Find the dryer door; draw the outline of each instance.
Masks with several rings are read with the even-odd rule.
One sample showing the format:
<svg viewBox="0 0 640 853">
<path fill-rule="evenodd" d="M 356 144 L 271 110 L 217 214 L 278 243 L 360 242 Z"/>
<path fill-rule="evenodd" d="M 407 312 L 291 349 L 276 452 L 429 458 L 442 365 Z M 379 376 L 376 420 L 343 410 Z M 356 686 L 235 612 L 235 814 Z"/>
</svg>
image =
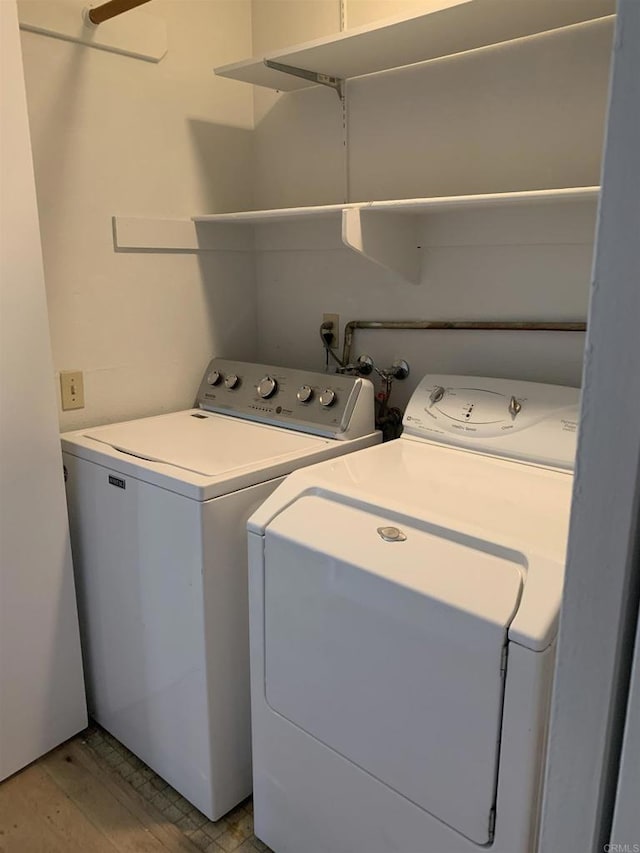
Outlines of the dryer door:
<svg viewBox="0 0 640 853">
<path fill-rule="evenodd" d="M 267 702 L 275 711 L 399 793 L 478 844 L 487 843 L 491 838 L 490 819 L 495 797 L 503 691 L 503 657 L 508 626 L 517 608 L 523 582 L 525 558 L 488 543 L 456 532 L 382 515 L 383 510 L 359 509 L 317 496 L 303 496 L 274 519 L 265 533 L 265 686 Z M 377 528 L 398 527 L 407 539 L 385 540 Z"/>
</svg>

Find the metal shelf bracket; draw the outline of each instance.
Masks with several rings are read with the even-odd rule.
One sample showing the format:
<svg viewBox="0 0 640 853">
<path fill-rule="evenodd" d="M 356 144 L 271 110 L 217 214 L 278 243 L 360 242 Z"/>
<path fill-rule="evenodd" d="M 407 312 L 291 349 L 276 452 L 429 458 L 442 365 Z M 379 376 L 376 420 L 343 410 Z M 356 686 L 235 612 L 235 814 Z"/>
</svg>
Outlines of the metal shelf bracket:
<svg viewBox="0 0 640 853">
<path fill-rule="evenodd" d="M 329 87 L 336 91 L 341 101 L 344 99 L 344 79 L 284 64 L 268 59 L 264 59 L 264 65 L 271 69 L 307 80 L 317 84 Z"/>
</svg>

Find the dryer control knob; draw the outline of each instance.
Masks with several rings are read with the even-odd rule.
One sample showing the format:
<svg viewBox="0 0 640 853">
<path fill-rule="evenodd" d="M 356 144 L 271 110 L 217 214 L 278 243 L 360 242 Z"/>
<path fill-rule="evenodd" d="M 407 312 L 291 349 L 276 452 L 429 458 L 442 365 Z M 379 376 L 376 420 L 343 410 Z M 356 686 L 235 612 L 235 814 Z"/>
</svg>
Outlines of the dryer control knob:
<svg viewBox="0 0 640 853">
<path fill-rule="evenodd" d="M 436 386 L 431 393 L 429 399 L 430 403 L 434 404 L 442 400 L 444 396 L 445 392 L 445 388 L 441 386 Z"/>
<path fill-rule="evenodd" d="M 225 380 L 225 386 L 229 389 L 234 389 L 238 387 L 240 383 L 240 378 L 234 374 L 230 374 Z"/>
<path fill-rule="evenodd" d="M 328 388 L 323 390 L 319 397 L 319 402 L 321 406 L 327 408 L 331 407 L 335 403 L 337 398 L 334 390 Z"/>
<path fill-rule="evenodd" d="M 264 399 L 271 397 L 276 391 L 278 387 L 277 381 L 272 377 L 267 375 L 261 379 L 256 387 L 259 396 Z"/>
<path fill-rule="evenodd" d="M 306 385 L 302 385 L 298 390 L 296 396 L 298 401 L 302 403 L 306 403 L 311 401 L 313 397 L 313 390 L 310 386 Z"/>
<path fill-rule="evenodd" d="M 512 396 L 509 403 L 508 409 L 513 418 L 514 418 L 518 415 L 522 408 L 522 405 L 516 397 Z"/>
<path fill-rule="evenodd" d="M 218 385 L 222 379 L 222 375 L 218 370 L 213 370 L 208 374 L 207 379 L 207 383 L 213 386 Z"/>
</svg>

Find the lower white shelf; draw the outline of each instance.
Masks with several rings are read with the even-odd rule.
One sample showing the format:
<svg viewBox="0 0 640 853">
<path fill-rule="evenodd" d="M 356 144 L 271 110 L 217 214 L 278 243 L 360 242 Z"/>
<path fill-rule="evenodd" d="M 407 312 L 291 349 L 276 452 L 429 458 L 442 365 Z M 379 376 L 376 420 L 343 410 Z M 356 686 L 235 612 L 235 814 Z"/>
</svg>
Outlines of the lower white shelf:
<svg viewBox="0 0 640 853">
<path fill-rule="evenodd" d="M 598 186 L 501 193 L 348 203 L 344 204 L 222 213 L 196 216 L 189 220 L 173 220 L 113 216 L 114 246 L 118 251 L 177 251 L 190 252 L 213 251 L 251 251 L 254 247 L 254 228 L 262 224 L 317 219 L 334 219 L 340 226 L 343 245 L 372 262 L 392 271 L 403 281 L 416 284 L 421 280 L 421 252 L 419 242 L 420 222 L 426 216 L 459 209 L 477 209 L 548 204 L 553 205 L 579 201 L 596 203 L 599 195 Z"/>
</svg>

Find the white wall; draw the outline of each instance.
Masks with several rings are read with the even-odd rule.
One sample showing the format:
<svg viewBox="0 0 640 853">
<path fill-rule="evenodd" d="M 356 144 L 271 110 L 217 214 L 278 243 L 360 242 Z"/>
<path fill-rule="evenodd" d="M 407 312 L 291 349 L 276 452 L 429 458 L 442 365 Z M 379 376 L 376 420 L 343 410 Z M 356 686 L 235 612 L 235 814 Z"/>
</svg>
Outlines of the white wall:
<svg viewBox="0 0 640 853">
<path fill-rule="evenodd" d="M 598 184 L 612 37 L 612 24 L 596 22 L 348 82 L 347 88 L 348 160 L 345 166 L 339 98 L 332 91 L 321 87 L 278 95 L 256 89 L 255 161 L 257 165 L 255 207 L 274 207 L 358 200 L 412 197 Z M 595 219 L 595 204 L 523 212 L 452 214 L 425 220 L 423 239 L 423 281 L 414 288 L 341 249 L 334 234 L 314 225 L 297 229 L 302 241 L 295 247 L 282 228 L 270 236 L 271 246 L 257 256 L 259 356 L 267 361 L 318 368 L 324 362 L 316 333 L 323 312 L 339 312 L 342 322 L 353 319 L 464 319 L 585 320 Z M 412 333 L 358 333 L 355 352 L 367 350 L 383 365 L 396 355 L 409 358 L 415 382 L 427 369 L 492 374 L 574 384 L 580 383 L 583 340 L 581 335 Z M 294 17 L 290 10 L 310 6 L 305 2 L 276 3 L 269 0 L 254 0 L 254 53 L 282 45 L 276 34 L 285 29 L 289 43 L 314 38 L 339 29 L 339 4 L 312 4 L 316 14 Z M 346 0 L 347 26 L 358 26 L 387 15 L 414 14 L 438 3 Z M 258 19 L 269 8 L 270 26 L 256 34 Z M 403 400 L 415 383 L 410 380 L 396 399 Z"/>
<path fill-rule="evenodd" d="M 598 181 L 611 37 L 611 25 L 595 23 L 348 82 L 346 155 L 340 103 L 334 91 L 319 87 L 283 95 L 212 75 L 212 67 L 341 29 L 339 0 L 155 0 L 145 9 L 167 19 L 170 53 L 157 65 L 28 33 L 22 33 L 55 368 L 85 370 L 86 409 L 59 415 L 63 429 L 189 406 L 204 363 L 212 353 L 316 368 L 324 364 L 316 332 L 323 312 L 338 312 L 342 319 L 585 319 L 595 206 L 580 206 L 575 218 L 566 207 L 517 215 L 452 214 L 424 221 L 422 284 L 412 288 L 340 247 L 332 228 L 288 226 L 275 232 L 267 253 L 114 253 L 110 219 L 113 214 L 177 218 L 201 212 L 452 193 L 594 184 Z M 410 360 L 414 375 L 397 399 L 404 400 L 420 374 L 430 369 L 482 372 L 577 384 L 581 378 L 581 336 L 381 333 L 357 336 L 356 353 L 367 349 L 382 364 L 399 355 Z M 440 0 L 344 0 L 347 27 L 436 7 Z M 480 224 L 489 229 L 477 246 Z"/>
<path fill-rule="evenodd" d="M 409 17 L 441 8 L 446 5 L 452 5 L 451 0 L 345 0 L 344 7 L 345 29 L 349 29 L 362 26 L 392 17 Z"/>
<path fill-rule="evenodd" d="M 257 279 L 259 287 L 261 358 L 273 364 L 296 364 L 322 370 L 324 364 L 318 331 L 323 312 L 339 312 L 342 320 L 359 319 L 574 320 L 586 317 L 595 212 L 594 202 L 579 202 L 555 208 L 546 205 L 519 209 L 451 212 L 424 218 L 421 233 L 422 281 L 418 286 L 404 283 L 382 269 L 340 247 L 338 222 L 263 227 L 259 245 L 270 247 L 257 253 Z M 380 366 L 389 366 L 396 357 L 406 358 L 412 367 L 412 377 L 395 387 L 393 402 L 403 405 L 423 373 L 429 371 L 501 376 L 579 385 L 585 336 L 579 333 L 356 331 L 352 356 L 368 351 Z"/>
<path fill-rule="evenodd" d="M 203 367 L 212 354 L 251 358 L 255 351 L 255 318 L 252 256 L 232 253 L 185 254 L 113 253 L 111 215 L 188 217 L 197 213 L 250 207 L 253 192 L 248 175 L 251 156 L 253 113 L 251 89 L 214 77 L 212 67 L 252 52 L 249 0 L 156 0 L 145 9 L 167 21 L 169 52 L 157 65 L 24 31 L 22 39 L 55 369 L 84 370 L 86 408 L 59 415 L 63 429 L 191 406 Z"/>
<path fill-rule="evenodd" d="M 300 93 L 279 94 L 264 88 L 254 87 L 255 129 L 253 173 L 255 207 L 287 207 L 305 203 L 319 204 L 343 201 L 341 114 L 336 93 L 319 86 L 307 91 L 300 98 Z M 340 8 L 338 0 L 252 0 L 252 27 L 253 55 L 259 56 L 265 53 L 300 41 L 329 35 L 340 30 Z M 238 87 L 247 85 L 237 82 Z"/>
</svg>

